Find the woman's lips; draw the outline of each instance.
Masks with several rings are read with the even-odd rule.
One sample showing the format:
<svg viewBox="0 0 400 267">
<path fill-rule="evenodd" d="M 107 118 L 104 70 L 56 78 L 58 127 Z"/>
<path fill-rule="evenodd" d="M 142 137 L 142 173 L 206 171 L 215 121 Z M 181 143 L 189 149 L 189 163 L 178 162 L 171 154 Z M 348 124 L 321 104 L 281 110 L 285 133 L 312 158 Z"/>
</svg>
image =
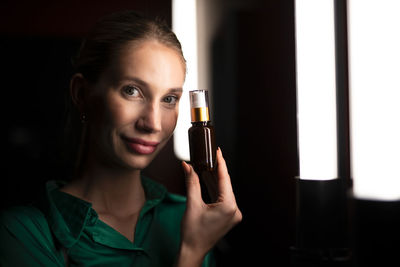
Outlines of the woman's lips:
<svg viewBox="0 0 400 267">
<path fill-rule="evenodd" d="M 156 149 L 159 143 L 160 142 L 148 141 L 137 138 L 131 138 L 123 137 L 123 138 L 130 149 L 135 152 L 139 154 L 147 155 L 148 154 L 152 154 Z"/>
</svg>

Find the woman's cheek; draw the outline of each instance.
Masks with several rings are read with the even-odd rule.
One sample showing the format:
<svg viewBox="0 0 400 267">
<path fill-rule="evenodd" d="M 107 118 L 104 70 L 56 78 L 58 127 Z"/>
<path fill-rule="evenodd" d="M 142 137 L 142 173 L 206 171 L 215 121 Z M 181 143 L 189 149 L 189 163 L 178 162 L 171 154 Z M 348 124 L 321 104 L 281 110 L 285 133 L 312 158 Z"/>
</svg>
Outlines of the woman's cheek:
<svg viewBox="0 0 400 267">
<path fill-rule="evenodd" d="M 120 102 L 122 101 L 115 101 L 111 100 L 109 103 L 109 111 L 108 120 L 115 126 L 127 124 L 134 116 L 135 112 L 135 108 L 131 105 L 127 105 L 123 103 Z"/>
<path fill-rule="evenodd" d="M 175 129 L 177 121 L 178 115 L 178 111 L 176 110 L 174 111 L 172 111 L 165 116 L 164 117 L 162 121 L 163 121 L 163 129 L 165 129 L 167 137 L 168 136 L 172 135 L 172 134 Z"/>
</svg>

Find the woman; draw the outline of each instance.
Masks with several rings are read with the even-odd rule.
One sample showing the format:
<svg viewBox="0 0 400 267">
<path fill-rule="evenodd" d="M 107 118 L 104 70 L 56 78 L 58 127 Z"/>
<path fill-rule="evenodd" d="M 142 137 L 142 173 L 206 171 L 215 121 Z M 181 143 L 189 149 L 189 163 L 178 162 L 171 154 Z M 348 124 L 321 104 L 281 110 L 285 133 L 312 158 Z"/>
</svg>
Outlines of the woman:
<svg viewBox="0 0 400 267">
<path fill-rule="evenodd" d="M 236 204 L 227 169 L 221 151 L 217 151 L 217 178 L 219 193 L 217 203 L 205 204 L 202 199 L 198 176 L 190 165 L 182 162 L 186 178 L 187 198 L 168 193 L 164 187 L 142 176 L 140 171 L 147 166 L 167 142 L 173 133 L 178 115 L 178 105 L 185 77 L 186 67 L 180 44 L 175 35 L 164 24 L 141 17 L 132 12 L 128 11 L 114 14 L 101 20 L 85 40 L 75 63 L 76 71 L 71 80 L 70 87 L 71 97 L 80 115 L 81 125 L 81 140 L 79 148 L 77 170 L 72 180 L 67 184 L 51 181 L 47 183 L 47 195 L 42 204 L 35 206 L 14 208 L 2 214 L 0 231 L 1 239 L 0 256 L 1 266 L 202 266 L 209 266 L 211 262 L 208 253 L 220 238 L 241 220 L 242 215 Z"/>
</svg>

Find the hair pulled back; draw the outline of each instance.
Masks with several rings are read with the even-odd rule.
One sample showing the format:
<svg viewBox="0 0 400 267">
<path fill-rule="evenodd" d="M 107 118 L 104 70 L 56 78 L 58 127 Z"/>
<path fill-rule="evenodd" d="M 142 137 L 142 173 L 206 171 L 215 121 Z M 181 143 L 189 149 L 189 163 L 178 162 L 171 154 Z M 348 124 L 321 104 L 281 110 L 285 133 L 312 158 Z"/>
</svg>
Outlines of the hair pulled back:
<svg viewBox="0 0 400 267">
<path fill-rule="evenodd" d="M 82 43 L 78 55 L 75 59 L 73 65 L 76 73 L 81 73 L 89 82 L 97 82 L 100 76 L 110 64 L 112 60 L 126 44 L 131 43 L 139 42 L 147 40 L 155 40 L 177 51 L 181 57 L 183 65 L 186 69 L 185 61 L 180 43 L 176 36 L 164 21 L 157 19 L 150 19 L 140 15 L 133 11 L 127 10 L 114 13 L 105 17 L 96 23 L 94 27 L 89 33 Z"/>
</svg>

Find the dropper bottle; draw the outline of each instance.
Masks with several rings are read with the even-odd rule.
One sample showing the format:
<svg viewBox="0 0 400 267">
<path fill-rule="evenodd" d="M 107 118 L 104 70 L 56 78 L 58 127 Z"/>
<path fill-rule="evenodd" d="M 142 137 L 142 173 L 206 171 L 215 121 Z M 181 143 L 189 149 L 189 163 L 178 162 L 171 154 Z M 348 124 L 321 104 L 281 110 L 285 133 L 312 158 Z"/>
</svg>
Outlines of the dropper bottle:
<svg viewBox="0 0 400 267">
<path fill-rule="evenodd" d="M 214 130 L 213 126 L 211 125 L 208 98 L 208 90 L 195 90 L 189 92 L 191 111 L 191 119 L 192 127 L 188 131 L 189 137 L 190 155 L 191 163 L 198 174 L 199 174 L 203 171 L 213 171 L 216 166 L 216 150 Z"/>
<path fill-rule="evenodd" d="M 208 90 L 195 90 L 189 92 L 191 112 L 191 120 L 192 126 L 188 129 L 190 154 L 190 161 L 195 171 L 199 176 L 201 185 L 203 200 L 207 203 L 215 201 L 217 196 L 216 185 L 216 180 L 213 172 L 216 170 L 216 148 L 214 128 L 211 124 L 208 100 Z"/>
</svg>

